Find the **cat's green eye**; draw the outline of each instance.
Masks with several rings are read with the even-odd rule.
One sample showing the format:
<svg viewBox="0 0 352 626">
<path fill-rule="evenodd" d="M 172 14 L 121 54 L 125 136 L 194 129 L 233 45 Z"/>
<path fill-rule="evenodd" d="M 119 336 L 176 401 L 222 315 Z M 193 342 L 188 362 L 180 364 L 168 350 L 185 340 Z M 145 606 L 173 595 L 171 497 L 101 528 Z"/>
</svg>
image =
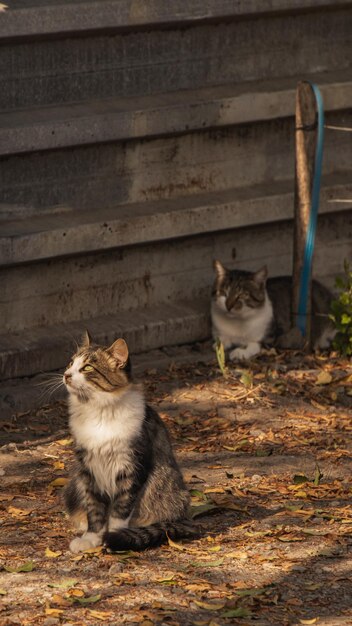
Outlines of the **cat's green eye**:
<svg viewBox="0 0 352 626">
<path fill-rule="evenodd" d="M 94 368 L 90 365 L 85 365 L 82 369 L 82 371 L 88 372 L 89 371 L 93 371 Z"/>
</svg>

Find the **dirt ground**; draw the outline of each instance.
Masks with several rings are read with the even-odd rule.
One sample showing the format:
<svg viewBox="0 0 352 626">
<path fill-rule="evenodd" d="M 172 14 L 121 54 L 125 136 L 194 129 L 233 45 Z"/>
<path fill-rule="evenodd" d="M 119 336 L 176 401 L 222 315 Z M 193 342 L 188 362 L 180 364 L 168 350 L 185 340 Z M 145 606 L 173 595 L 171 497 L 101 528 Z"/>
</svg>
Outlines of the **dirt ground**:
<svg viewBox="0 0 352 626">
<path fill-rule="evenodd" d="M 63 509 L 61 492 L 69 474 L 74 450 L 67 428 L 67 413 L 63 401 L 1 423 L 0 479 L 2 487 L 0 498 L 1 525 L 0 572 L 0 625 L 61 625 L 136 624 L 142 626 L 196 626 L 317 624 L 321 626 L 352 625 L 352 501 L 351 497 L 352 443 L 351 403 L 352 399 L 352 364 L 335 356 L 306 356 L 302 353 L 277 353 L 270 351 L 243 368 L 231 364 L 223 377 L 214 358 L 191 363 L 180 354 L 165 372 L 150 367 L 143 378 L 149 402 L 157 408 L 171 430 L 174 444 L 192 495 L 192 513 L 204 536 L 191 543 L 175 543 L 141 553 L 110 554 L 100 548 L 75 556 L 67 550 L 73 533 Z"/>
</svg>

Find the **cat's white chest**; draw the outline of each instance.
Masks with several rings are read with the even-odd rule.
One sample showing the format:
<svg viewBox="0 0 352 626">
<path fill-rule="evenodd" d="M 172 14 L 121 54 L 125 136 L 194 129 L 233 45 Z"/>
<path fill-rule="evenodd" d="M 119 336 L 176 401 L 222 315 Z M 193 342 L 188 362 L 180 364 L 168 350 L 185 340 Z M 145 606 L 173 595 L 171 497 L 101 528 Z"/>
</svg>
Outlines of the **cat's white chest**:
<svg viewBox="0 0 352 626">
<path fill-rule="evenodd" d="M 145 410 L 145 402 L 142 392 L 138 389 L 133 389 L 128 391 L 115 401 L 109 402 L 97 399 L 82 404 L 74 398 L 70 403 L 70 428 L 77 444 L 88 450 L 95 449 L 117 440 L 126 442 L 138 435 L 144 418 Z"/>
<path fill-rule="evenodd" d="M 118 475 L 130 470 L 132 462 L 130 449 L 123 445 L 121 441 L 117 440 L 109 443 L 99 448 L 87 451 L 85 457 L 85 462 L 91 473 L 94 477 L 100 492 L 108 494 L 112 498 L 116 490 L 116 480 Z"/>
<path fill-rule="evenodd" d="M 131 459 L 130 448 L 132 440 L 139 435 L 145 415 L 145 402 L 142 392 L 136 388 L 128 391 L 120 398 L 111 402 L 100 402 L 96 400 L 94 402 L 80 403 L 74 398 L 70 403 L 70 428 L 77 446 L 85 450 L 85 462 L 94 476 L 100 491 L 113 495 L 116 483 L 116 474 L 125 471 Z"/>
<path fill-rule="evenodd" d="M 92 409 L 80 412 L 71 416 L 70 423 L 71 430 L 77 444 L 82 447 L 88 450 L 94 450 L 102 447 L 116 440 L 124 441 L 130 439 L 134 433 L 134 429 L 131 429 L 131 423 L 129 423 L 129 416 L 122 413 L 117 414 L 106 410 L 97 412 Z"/>
<path fill-rule="evenodd" d="M 267 296 L 264 306 L 259 309 L 254 309 L 242 317 L 236 317 L 230 316 L 221 302 L 213 301 L 211 309 L 213 328 L 213 334 L 214 338 L 219 337 L 225 348 L 229 348 L 234 345 L 246 346 L 249 343 L 256 342 L 260 343 L 264 338 L 269 327 L 272 321 L 273 315 L 272 304 Z"/>
</svg>

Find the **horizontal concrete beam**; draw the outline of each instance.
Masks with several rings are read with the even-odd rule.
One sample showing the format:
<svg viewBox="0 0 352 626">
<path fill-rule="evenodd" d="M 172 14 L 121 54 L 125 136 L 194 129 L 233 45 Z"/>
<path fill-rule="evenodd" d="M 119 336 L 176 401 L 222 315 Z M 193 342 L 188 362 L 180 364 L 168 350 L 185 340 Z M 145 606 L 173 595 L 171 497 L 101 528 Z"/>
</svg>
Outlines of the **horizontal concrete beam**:
<svg viewBox="0 0 352 626">
<path fill-rule="evenodd" d="M 0 266 L 12 265 L 64 256 L 100 251 L 108 249 L 171 239 L 291 219 L 293 215 L 293 180 L 267 185 L 254 185 L 248 188 L 238 188 L 215 193 L 207 193 L 169 200 L 119 206 L 111 209 L 46 215 L 1 224 L 0 247 Z M 349 173 L 329 176 L 323 180 L 320 213 L 328 213 L 344 210 L 350 210 L 352 203 L 336 204 L 328 202 L 335 198 L 352 198 L 352 183 Z"/>
<path fill-rule="evenodd" d="M 30 109 L 0 114 L 0 156 L 108 142 L 181 133 L 207 128 L 213 128 L 294 116 L 295 90 L 298 78 L 291 78 L 214 87 L 180 91 L 144 97 L 118 98 L 92 102 Z M 346 72 L 314 75 L 299 78 L 308 78 L 320 86 L 324 98 L 325 110 L 332 111 L 349 108 L 352 100 L 352 80 L 346 80 Z"/>
<path fill-rule="evenodd" d="M 0 419 L 6 420 L 10 418 L 16 413 L 23 413 L 59 401 L 67 401 L 67 392 L 63 385 L 50 394 L 44 391 L 43 384 L 45 376 L 39 375 L 28 378 L 13 379 L 0 382 Z M 195 368 L 198 363 L 208 363 L 210 367 L 214 367 L 216 362 L 215 352 L 211 347 L 211 342 L 207 341 L 198 345 L 196 350 L 187 345 L 175 346 L 164 350 L 165 347 L 138 354 L 132 354 L 132 369 L 133 377 L 136 382 L 147 382 L 149 378 L 149 371 L 155 369 L 160 373 L 178 364 L 192 364 Z"/>
<path fill-rule="evenodd" d="M 175 305 L 164 305 L 131 313 L 121 313 L 78 322 L 28 330 L 19 333 L 0 335 L 0 380 L 29 376 L 42 372 L 52 371 L 66 366 L 75 350 L 75 341 L 79 342 L 86 328 L 98 344 L 109 345 L 118 337 L 125 337 L 131 353 L 143 352 L 157 348 L 207 339 L 210 335 L 210 322 L 209 303 L 204 301 L 195 303 L 179 303 Z M 41 392 L 38 388 L 38 398 Z"/>
<path fill-rule="evenodd" d="M 347 7 L 352 5 L 351 0 L 340 0 L 336 3 L 332 0 L 191 0 L 186 1 L 182 0 L 147 0 L 104 0 L 78 3 L 73 1 L 66 4 L 56 4 L 48 0 L 39 6 L 29 0 L 17 0 L 15 4 L 11 2 L 2 4 L 0 24 L 0 39 L 58 36 L 65 34 L 92 32 L 102 30 L 106 31 L 169 25 L 176 25 L 182 23 L 194 23 L 225 18 L 238 18 L 270 13 L 294 12 L 308 10 L 321 10 L 327 8 Z"/>
</svg>

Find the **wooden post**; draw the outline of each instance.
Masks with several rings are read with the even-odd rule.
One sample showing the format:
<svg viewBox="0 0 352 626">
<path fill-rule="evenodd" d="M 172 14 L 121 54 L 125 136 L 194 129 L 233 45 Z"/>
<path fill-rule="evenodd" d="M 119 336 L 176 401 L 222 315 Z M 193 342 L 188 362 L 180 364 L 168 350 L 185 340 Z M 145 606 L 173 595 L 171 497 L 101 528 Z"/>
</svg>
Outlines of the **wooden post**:
<svg viewBox="0 0 352 626">
<path fill-rule="evenodd" d="M 292 324 L 294 328 L 297 324 L 297 317 L 299 301 L 300 283 L 303 266 L 304 254 L 310 215 L 315 158 L 316 140 L 317 132 L 315 96 L 311 85 L 305 81 L 297 84 L 296 97 L 296 124 L 295 183 L 294 214 L 293 274 L 292 291 Z M 310 279 L 306 315 L 306 346 L 310 348 L 311 304 L 311 281 Z"/>
</svg>

